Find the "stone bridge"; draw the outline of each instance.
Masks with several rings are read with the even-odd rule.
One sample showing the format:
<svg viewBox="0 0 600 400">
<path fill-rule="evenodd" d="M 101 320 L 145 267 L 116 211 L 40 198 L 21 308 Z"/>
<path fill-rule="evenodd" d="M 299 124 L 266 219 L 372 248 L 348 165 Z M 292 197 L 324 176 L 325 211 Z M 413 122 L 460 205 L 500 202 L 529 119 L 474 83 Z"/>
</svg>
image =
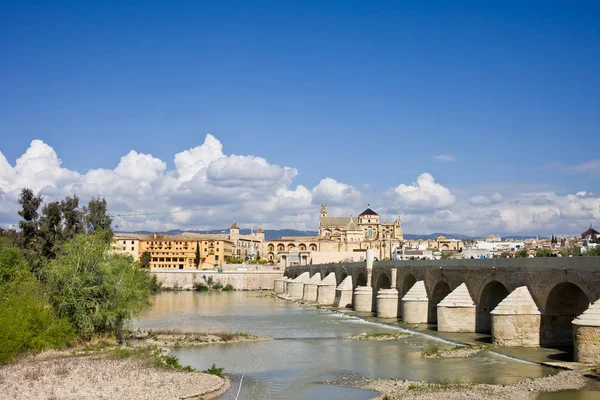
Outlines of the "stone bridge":
<svg viewBox="0 0 600 400">
<path fill-rule="evenodd" d="M 328 264 L 291 267 L 287 269 L 283 280 L 275 280 L 275 291 L 296 299 L 337 306 L 354 308 L 358 312 L 372 312 L 382 318 L 400 318 L 409 323 L 434 323 L 441 332 L 491 332 L 494 344 L 504 346 L 555 346 L 572 345 L 578 331 L 586 331 L 574 319 L 586 311 L 587 328 L 592 327 L 593 335 L 600 335 L 600 308 L 596 314 L 589 306 L 600 298 L 600 257 L 533 258 L 395 261 Z M 600 347 L 595 357 L 600 361 Z M 575 353 L 577 359 L 578 347 L 576 342 Z M 591 314 L 596 322 L 589 322 Z"/>
</svg>

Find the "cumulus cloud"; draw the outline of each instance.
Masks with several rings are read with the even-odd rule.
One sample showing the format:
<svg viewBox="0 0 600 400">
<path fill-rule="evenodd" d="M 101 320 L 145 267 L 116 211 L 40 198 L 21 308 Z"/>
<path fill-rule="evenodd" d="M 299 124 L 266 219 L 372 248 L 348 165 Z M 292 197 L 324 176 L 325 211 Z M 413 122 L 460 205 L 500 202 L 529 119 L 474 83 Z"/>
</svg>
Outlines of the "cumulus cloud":
<svg viewBox="0 0 600 400">
<path fill-rule="evenodd" d="M 336 205 L 354 204 L 360 199 L 361 195 L 359 191 L 353 187 L 347 184 L 339 182 L 331 178 L 323 178 L 312 190 L 313 197 L 316 202 L 323 202 Z"/>
<path fill-rule="evenodd" d="M 401 184 L 394 189 L 396 196 L 396 201 L 400 208 L 411 210 L 424 210 L 439 209 L 448 207 L 455 202 L 455 198 L 451 193 L 449 189 L 438 183 L 436 183 L 434 177 L 428 173 L 422 173 L 412 185 Z"/>
<path fill-rule="evenodd" d="M 395 187 L 372 190 L 368 183 L 359 183 L 355 186 L 329 177 L 322 178 L 313 188 L 293 183 L 299 173 L 296 168 L 276 165 L 259 156 L 226 154 L 220 140 L 207 134 L 202 144 L 174 154 L 174 169 L 169 170 L 166 162 L 151 155 L 131 150 L 111 169 L 92 169 L 83 174 L 62 167 L 61 160 L 52 147 L 39 140 L 32 141 L 28 149 L 12 165 L 0 151 L 0 225 L 5 226 L 18 222 L 18 197 L 22 187 L 30 187 L 50 201 L 76 194 L 85 202 L 97 195 L 106 196 L 117 230 L 215 229 L 228 226 L 235 216 L 242 227 L 287 228 L 317 230 L 320 203 L 327 202 L 329 215 L 358 215 L 368 203 L 388 222 L 401 215 L 406 233 L 453 232 L 484 236 L 490 233 L 539 234 L 581 233 L 591 222 L 600 222 L 600 197 L 586 189 L 570 194 L 559 194 L 551 188 L 541 185 L 490 185 L 488 189 L 478 188 L 479 193 L 468 193 L 463 189 L 452 192 L 428 173 L 423 173 L 411 184 L 397 182 Z"/>
<path fill-rule="evenodd" d="M 443 155 L 436 155 L 432 157 L 434 160 L 446 162 L 454 162 L 456 161 L 456 157 L 453 155 L 447 155 L 449 154 Z"/>
</svg>

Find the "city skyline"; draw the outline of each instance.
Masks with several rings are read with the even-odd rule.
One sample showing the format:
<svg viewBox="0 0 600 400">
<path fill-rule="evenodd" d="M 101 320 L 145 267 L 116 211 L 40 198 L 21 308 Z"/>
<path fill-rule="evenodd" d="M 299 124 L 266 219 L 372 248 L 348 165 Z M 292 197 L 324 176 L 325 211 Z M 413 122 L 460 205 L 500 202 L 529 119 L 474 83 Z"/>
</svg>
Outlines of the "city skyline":
<svg viewBox="0 0 600 400">
<path fill-rule="evenodd" d="M 92 196 L 105 196 L 112 214 L 171 212 L 115 220 L 126 230 L 210 229 L 228 227 L 234 217 L 246 226 L 316 230 L 321 202 L 326 202 L 331 215 L 358 215 L 369 204 L 387 221 L 401 215 L 405 233 L 454 232 L 472 236 L 501 235 L 578 235 L 591 224 L 600 225 L 599 171 L 600 81 L 600 32 L 595 28 L 600 6 L 594 3 L 562 4 L 503 2 L 499 5 L 362 2 L 326 5 L 310 1 L 301 5 L 262 3 L 184 4 L 158 3 L 139 6 L 108 1 L 99 6 L 88 4 L 3 4 L 4 23 L 0 25 L 0 50 L 9 56 L 0 65 L 0 127 L 0 227 L 18 222 L 18 193 L 27 186 L 53 201 L 76 193 L 85 203 Z"/>
</svg>

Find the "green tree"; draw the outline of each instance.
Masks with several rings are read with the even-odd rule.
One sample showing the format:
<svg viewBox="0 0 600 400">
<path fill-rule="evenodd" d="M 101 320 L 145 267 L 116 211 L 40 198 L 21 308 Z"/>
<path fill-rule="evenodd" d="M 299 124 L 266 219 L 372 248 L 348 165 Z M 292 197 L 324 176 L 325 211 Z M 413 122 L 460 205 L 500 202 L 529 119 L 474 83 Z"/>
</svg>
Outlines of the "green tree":
<svg viewBox="0 0 600 400">
<path fill-rule="evenodd" d="M 148 268 L 150 267 L 151 255 L 148 251 L 145 251 L 141 254 L 140 259 L 140 263 L 143 269 L 144 268 Z"/>
<path fill-rule="evenodd" d="M 527 258 L 529 254 L 527 250 L 527 249 L 522 248 L 524 249 L 521 249 L 515 253 L 515 256 L 521 258 Z"/>
<path fill-rule="evenodd" d="M 39 217 L 38 210 L 42 202 L 42 196 L 34 194 L 32 190 L 28 188 L 24 188 L 21 192 L 19 199 L 19 203 L 22 208 L 18 213 L 23 219 L 19 223 L 19 227 L 21 228 L 24 248 L 29 248 L 37 236 L 39 225 Z"/>
<path fill-rule="evenodd" d="M 109 214 L 107 208 L 107 203 L 105 199 L 100 197 L 93 197 L 90 201 L 87 207 L 84 208 L 84 219 L 87 233 L 102 233 L 106 241 L 110 241 L 112 238 L 113 232 L 111 227 L 112 219 Z"/>
<path fill-rule="evenodd" d="M 152 288 L 151 276 L 147 270 L 138 267 L 131 257 L 116 255 L 109 253 L 110 244 L 106 241 L 105 230 L 98 233 L 90 235 L 77 235 L 73 240 L 66 243 L 60 255 L 49 263 L 44 272 L 44 276 L 51 303 L 59 316 L 67 318 L 73 325 L 77 333 L 86 338 L 90 338 L 95 332 L 114 332 L 119 338 L 128 321 L 150 305 L 149 299 Z"/>
<path fill-rule="evenodd" d="M 39 233 L 41 241 L 41 256 L 47 259 L 54 259 L 63 241 L 62 218 L 62 212 L 59 201 L 46 204 L 42 210 L 42 216 L 40 219 L 40 224 Z"/>
<path fill-rule="evenodd" d="M 538 248 L 536 251 L 536 257 L 549 257 L 552 255 L 552 251 L 549 249 L 542 248 Z"/>
<path fill-rule="evenodd" d="M 50 348 L 63 347 L 75 338 L 73 330 L 67 319 L 59 319 L 44 297 L 44 291 L 42 285 L 35 280 L 19 249 L 8 245 L 4 243 L 0 248 L 0 344 L 0 363 L 5 363 L 15 356 L 26 351 L 35 351 Z"/>
<path fill-rule="evenodd" d="M 72 198 L 67 196 L 65 199 L 60 202 L 60 207 L 62 212 L 64 224 L 64 237 L 69 239 L 74 237 L 77 234 L 84 232 L 84 224 L 82 211 L 79 208 L 79 198 L 75 194 Z"/>
</svg>

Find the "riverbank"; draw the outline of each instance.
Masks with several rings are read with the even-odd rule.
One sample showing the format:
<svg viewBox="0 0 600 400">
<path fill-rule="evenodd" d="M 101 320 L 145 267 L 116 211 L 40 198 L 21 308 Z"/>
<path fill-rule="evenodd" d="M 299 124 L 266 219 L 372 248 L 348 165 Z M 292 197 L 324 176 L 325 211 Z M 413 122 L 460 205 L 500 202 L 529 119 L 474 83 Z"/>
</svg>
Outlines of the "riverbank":
<svg viewBox="0 0 600 400">
<path fill-rule="evenodd" d="M 375 399 L 384 400 L 403 399 L 426 400 L 433 400 L 442 397 L 446 400 L 485 400 L 489 399 L 510 400 L 523 400 L 535 399 L 540 393 L 555 392 L 566 390 L 600 390 L 597 371 L 590 369 L 585 370 L 562 371 L 555 375 L 533 379 L 527 379 L 518 383 L 506 385 L 477 384 L 443 381 L 433 383 L 386 379 L 370 379 L 354 376 L 340 376 L 336 381 L 327 381 L 323 383 L 375 391 L 381 394 Z"/>
<path fill-rule="evenodd" d="M 213 399 L 226 392 L 230 387 L 229 380 L 215 375 L 194 371 L 189 368 L 182 368 L 174 358 L 164 358 L 166 363 L 158 363 L 156 358 L 160 351 L 147 348 L 117 349 L 97 347 L 91 350 L 84 348 L 75 352 L 57 351 L 44 352 L 35 356 L 26 357 L 16 362 L 0 367 L 0 399 L 46 400 L 51 399 L 113 399 L 122 398 L 155 400 L 178 399 Z"/>
</svg>

